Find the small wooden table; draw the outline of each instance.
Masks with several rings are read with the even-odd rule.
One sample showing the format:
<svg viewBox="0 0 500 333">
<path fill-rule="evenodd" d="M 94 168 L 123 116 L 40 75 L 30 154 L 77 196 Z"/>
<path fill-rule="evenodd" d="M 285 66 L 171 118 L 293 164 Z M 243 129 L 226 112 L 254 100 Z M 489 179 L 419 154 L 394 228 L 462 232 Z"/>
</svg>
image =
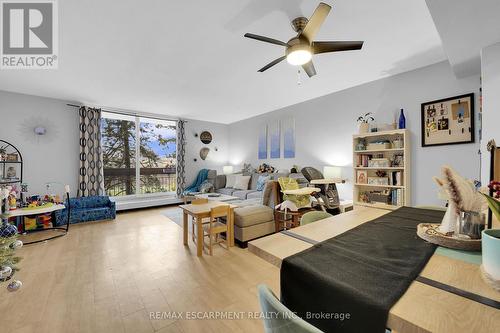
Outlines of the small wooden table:
<svg viewBox="0 0 500 333">
<path fill-rule="evenodd" d="M 202 257 L 203 247 L 203 236 L 202 219 L 210 217 L 210 209 L 222 205 L 228 205 L 230 209 L 230 212 L 226 222 L 228 225 L 228 231 L 226 236 L 228 241 L 229 246 L 234 246 L 234 210 L 237 206 L 223 202 L 215 201 L 210 201 L 205 204 L 188 204 L 179 206 L 183 211 L 183 237 L 184 245 L 188 247 L 188 216 L 190 216 L 196 221 L 197 233 L 197 255 Z"/>
</svg>

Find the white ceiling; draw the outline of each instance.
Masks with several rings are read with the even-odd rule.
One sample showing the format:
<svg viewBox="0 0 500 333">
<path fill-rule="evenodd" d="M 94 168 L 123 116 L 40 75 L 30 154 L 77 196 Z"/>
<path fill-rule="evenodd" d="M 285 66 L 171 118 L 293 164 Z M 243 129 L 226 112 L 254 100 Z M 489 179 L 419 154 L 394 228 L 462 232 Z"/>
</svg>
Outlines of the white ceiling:
<svg viewBox="0 0 500 333">
<path fill-rule="evenodd" d="M 480 55 L 480 50 L 484 47 L 500 41 L 500 0 L 426 0 L 429 9 L 435 24 L 442 40 L 444 50 L 456 76 L 460 78 L 480 73 L 481 68 Z"/>
<path fill-rule="evenodd" d="M 68 100 L 95 105 L 225 123 L 233 122 L 377 79 L 445 60 L 441 42 L 424 0 L 345 0 L 325 1 L 334 7 L 318 35 L 317 40 L 365 40 L 363 50 L 315 56 L 314 61 L 318 75 L 310 79 L 302 76 L 302 85 L 297 85 L 297 69 L 284 62 L 263 73 L 256 72 L 260 67 L 283 54 L 284 50 L 278 46 L 243 38 L 246 31 L 287 41 L 294 33 L 289 23 L 292 18 L 303 15 L 309 18 L 319 1 L 291 0 L 256 1 L 242 0 L 195 1 L 79 0 L 59 0 L 60 60 L 58 70 L 49 71 L 43 70 L 30 71 L 12 70 L 0 72 L 0 89 Z"/>
</svg>

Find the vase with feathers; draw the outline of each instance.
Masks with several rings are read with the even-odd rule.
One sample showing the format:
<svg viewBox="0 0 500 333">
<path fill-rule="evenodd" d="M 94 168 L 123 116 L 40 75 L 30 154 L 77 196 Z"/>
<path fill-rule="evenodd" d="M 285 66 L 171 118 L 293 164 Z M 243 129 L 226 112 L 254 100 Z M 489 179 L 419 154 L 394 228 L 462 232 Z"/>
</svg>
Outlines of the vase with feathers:
<svg viewBox="0 0 500 333">
<path fill-rule="evenodd" d="M 447 235 L 452 235 L 458 232 L 457 227 L 457 222 L 460 216 L 461 212 L 481 212 L 485 210 L 487 204 L 485 199 L 481 193 L 476 188 L 472 181 L 464 178 L 449 166 L 442 166 L 442 178 L 433 177 L 434 181 L 440 186 L 440 198 L 448 200 L 448 207 L 440 227 L 439 226 L 439 231 Z"/>
</svg>

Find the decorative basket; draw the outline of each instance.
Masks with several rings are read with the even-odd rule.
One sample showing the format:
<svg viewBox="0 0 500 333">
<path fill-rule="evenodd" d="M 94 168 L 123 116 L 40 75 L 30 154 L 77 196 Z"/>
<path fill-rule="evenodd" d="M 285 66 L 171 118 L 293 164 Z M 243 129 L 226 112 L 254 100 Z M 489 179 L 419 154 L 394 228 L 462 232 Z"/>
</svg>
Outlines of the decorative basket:
<svg viewBox="0 0 500 333">
<path fill-rule="evenodd" d="M 455 237 L 446 235 L 440 232 L 438 228 L 439 228 L 440 224 L 432 224 L 422 223 L 417 226 L 417 235 L 421 238 L 431 243 L 445 247 L 453 249 L 463 250 L 470 251 L 481 251 L 481 239 L 468 239 Z"/>
</svg>

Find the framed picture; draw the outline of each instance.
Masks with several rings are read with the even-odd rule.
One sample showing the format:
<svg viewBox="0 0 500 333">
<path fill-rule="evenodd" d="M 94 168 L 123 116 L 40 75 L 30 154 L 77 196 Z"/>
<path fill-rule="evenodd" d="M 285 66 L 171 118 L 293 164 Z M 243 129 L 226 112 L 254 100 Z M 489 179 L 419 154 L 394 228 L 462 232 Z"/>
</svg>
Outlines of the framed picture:
<svg viewBox="0 0 500 333">
<path fill-rule="evenodd" d="M 258 143 L 258 159 L 267 159 L 268 154 L 267 145 L 267 125 L 262 125 L 259 130 Z"/>
<path fill-rule="evenodd" d="M 368 176 L 367 171 L 363 170 L 357 170 L 356 175 L 356 183 L 359 184 L 367 184 L 368 180 Z"/>
<path fill-rule="evenodd" d="M 274 159 L 276 158 L 280 158 L 280 144 L 281 146 L 280 140 L 281 136 L 280 131 L 280 121 L 276 121 L 271 123 L 268 127 L 270 144 L 270 158 Z"/>
<path fill-rule="evenodd" d="M 472 143 L 475 141 L 474 118 L 474 93 L 437 100 L 421 104 L 421 125 L 422 147 L 455 144 Z"/>
<path fill-rule="evenodd" d="M 284 158 L 295 158 L 295 123 L 294 118 L 287 118 L 282 121 L 283 143 L 283 152 Z"/>
<path fill-rule="evenodd" d="M 6 161 L 10 161 L 13 162 L 18 161 L 18 154 L 16 153 L 10 153 L 6 155 Z"/>
</svg>

